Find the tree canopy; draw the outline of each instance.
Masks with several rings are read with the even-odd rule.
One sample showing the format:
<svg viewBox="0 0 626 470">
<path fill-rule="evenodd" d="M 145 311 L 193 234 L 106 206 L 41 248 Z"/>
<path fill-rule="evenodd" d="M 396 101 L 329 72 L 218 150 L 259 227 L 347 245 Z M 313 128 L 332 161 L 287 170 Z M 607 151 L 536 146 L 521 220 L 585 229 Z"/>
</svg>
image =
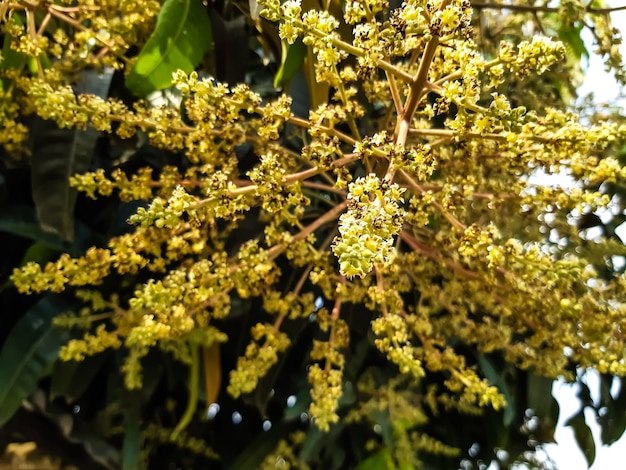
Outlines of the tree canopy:
<svg viewBox="0 0 626 470">
<path fill-rule="evenodd" d="M 0 334 L 0 421 L 2 442 L 24 437 L 51 446 L 69 464 L 80 458 L 103 468 L 291 468 L 424 469 L 506 467 L 516 463 L 532 468 L 550 468 L 534 451 L 552 440 L 559 409 L 550 392 L 554 379 L 580 382 L 580 411 L 568 421 L 590 466 L 596 447 L 583 411 L 594 410 L 604 443 L 614 443 L 626 430 L 626 276 L 626 249 L 615 230 L 625 221 L 626 127 L 622 108 L 576 98 L 588 56 L 598 54 L 620 84 L 626 83 L 619 31 L 610 22 L 613 9 L 596 0 L 482 2 L 471 0 L 270 0 L 248 1 L 153 0 L 97 2 L 17 0 L 0 2 L 2 45 L 0 109 L 1 180 L 0 219 L 3 328 Z M 600 399 L 593 401 L 584 377 L 588 369 L 601 375 Z M 35 419 L 57 431 L 46 437 L 31 434 Z M 538 174 L 555 175 L 555 185 L 537 184 Z M 580 38 L 585 29 L 593 34 L 593 50 Z"/>
</svg>

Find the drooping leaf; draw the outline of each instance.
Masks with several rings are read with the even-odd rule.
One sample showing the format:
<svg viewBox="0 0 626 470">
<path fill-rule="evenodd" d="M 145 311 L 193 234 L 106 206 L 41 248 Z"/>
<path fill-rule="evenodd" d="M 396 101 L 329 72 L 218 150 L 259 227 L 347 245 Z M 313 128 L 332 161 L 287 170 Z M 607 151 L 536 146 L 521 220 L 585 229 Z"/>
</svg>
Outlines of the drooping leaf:
<svg viewBox="0 0 626 470">
<path fill-rule="evenodd" d="M 274 78 L 273 86 L 277 87 L 282 84 L 289 81 L 303 65 L 305 57 L 307 56 L 307 46 L 303 44 L 302 40 L 298 39 L 294 44 L 289 45 L 286 41 L 282 41 L 282 46 L 281 65 Z"/>
<path fill-rule="evenodd" d="M 0 426 L 7 422 L 21 405 L 23 400 L 34 392 L 40 379 L 48 372 L 50 367 L 58 357 L 59 349 L 68 339 L 68 331 L 52 326 L 52 319 L 58 314 L 68 309 L 69 305 L 59 297 L 46 297 L 33 306 L 17 323 L 11 331 L 0 352 L 0 409 Z"/>
<path fill-rule="evenodd" d="M 588 467 L 591 467 L 595 459 L 596 453 L 595 444 L 591 430 L 586 423 L 583 408 L 578 413 L 570 418 L 565 422 L 565 426 L 571 426 L 574 432 L 574 436 L 579 447 L 583 453 L 587 461 Z"/>
<path fill-rule="evenodd" d="M 126 87 L 137 96 L 145 96 L 154 91 L 164 89 L 171 85 L 172 75 L 176 70 L 180 69 L 189 74 L 200 62 L 212 43 L 212 32 L 211 23 L 202 2 L 194 0 L 166 0 L 163 5 L 159 14 L 155 30 L 142 49 L 134 66 L 126 79 Z"/>
<path fill-rule="evenodd" d="M 99 134 L 97 130 L 89 125 L 85 130 L 75 129 L 59 129 L 53 123 L 42 121 L 34 136 L 34 142 L 31 164 L 32 192 L 40 225 L 44 230 L 58 235 L 64 240 L 72 241 L 74 237 L 74 207 L 77 195 L 77 191 L 69 186 L 69 178 L 75 174 L 88 171 Z M 92 70 L 85 70 L 74 90 L 78 93 L 92 94 L 106 99 L 113 74 L 113 70 L 108 70 L 101 74 Z"/>
<path fill-rule="evenodd" d="M 221 364 L 220 345 L 218 342 L 214 342 L 210 347 L 202 347 L 204 372 L 206 391 L 206 400 L 207 404 L 216 403 L 218 398 L 221 386 Z"/>
</svg>

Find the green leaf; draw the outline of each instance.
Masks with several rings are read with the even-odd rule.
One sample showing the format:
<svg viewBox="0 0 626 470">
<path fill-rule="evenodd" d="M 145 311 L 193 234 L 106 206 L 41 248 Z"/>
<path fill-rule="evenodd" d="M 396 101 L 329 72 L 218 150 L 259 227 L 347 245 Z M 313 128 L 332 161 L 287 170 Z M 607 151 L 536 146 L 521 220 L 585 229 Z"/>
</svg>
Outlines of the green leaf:
<svg viewBox="0 0 626 470">
<path fill-rule="evenodd" d="M 179 69 L 187 73 L 193 71 L 212 44 L 212 32 L 210 20 L 201 2 L 197 0 L 166 0 L 163 5 L 158 17 L 155 30 L 142 49 L 134 66 L 131 70 L 126 80 L 126 87 L 137 96 L 145 96 L 155 91 L 170 87 L 172 79 L 172 74 Z"/>
<path fill-rule="evenodd" d="M 78 192 L 69 186 L 69 178 L 76 174 L 88 171 L 99 134 L 97 130 L 89 125 L 85 130 L 75 129 L 59 129 L 51 122 L 41 121 L 39 128 L 34 137 L 35 142 L 31 162 L 32 193 L 40 226 L 45 231 L 56 234 L 64 240 L 72 241 L 74 237 L 74 208 Z M 85 70 L 75 90 L 78 93 L 87 93 L 106 98 L 114 71 L 109 70 L 102 74 L 92 70 Z"/>
<path fill-rule="evenodd" d="M 396 470 L 390 450 L 388 448 L 384 448 L 379 451 L 373 454 L 366 459 L 360 462 L 354 470 Z"/>
<path fill-rule="evenodd" d="M 587 461 L 588 467 L 591 467 L 595 459 L 596 452 L 595 448 L 595 444 L 591 430 L 585 420 L 583 408 L 579 413 L 570 418 L 565 422 L 565 426 L 569 426 L 573 428 L 575 438 L 579 447 L 583 453 Z"/>
<path fill-rule="evenodd" d="M 558 30 L 558 38 L 567 45 L 568 51 L 574 54 L 575 58 L 579 61 L 584 57 L 588 60 L 590 56 L 584 42 L 581 37 L 582 25 L 578 26 L 562 28 Z"/>
<path fill-rule="evenodd" d="M 61 345 L 67 342 L 68 334 L 66 330 L 55 328 L 52 324 L 52 319 L 57 315 L 68 309 L 68 304 L 59 297 L 46 297 L 33 306 L 17 323 L 11 331 L 0 352 L 0 419 L 0 426 L 6 423 L 20 407 L 23 400 L 29 396 L 36 390 L 38 382 L 49 370 L 51 365 L 56 361 Z"/>
<path fill-rule="evenodd" d="M 300 38 L 290 46 L 286 41 L 282 41 L 282 46 L 281 65 L 274 78 L 274 88 L 290 80 L 303 65 L 305 57 L 307 56 L 307 46 L 303 44 L 302 40 Z"/>
</svg>

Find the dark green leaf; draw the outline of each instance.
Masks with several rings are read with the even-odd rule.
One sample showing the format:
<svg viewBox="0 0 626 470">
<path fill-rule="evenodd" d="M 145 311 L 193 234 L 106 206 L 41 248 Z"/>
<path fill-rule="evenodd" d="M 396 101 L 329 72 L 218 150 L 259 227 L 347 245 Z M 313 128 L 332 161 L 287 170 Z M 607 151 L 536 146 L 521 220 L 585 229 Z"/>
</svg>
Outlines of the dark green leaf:
<svg viewBox="0 0 626 470">
<path fill-rule="evenodd" d="M 18 322 L 9 334 L 0 353 L 0 420 L 0 426 L 7 422 L 21 405 L 23 400 L 35 391 L 39 380 L 43 377 L 57 358 L 61 346 L 67 341 L 68 335 L 66 330 L 53 327 L 52 320 L 55 316 L 68 309 L 68 304 L 57 297 L 46 297 L 33 306 Z"/>
<path fill-rule="evenodd" d="M 166 88 L 171 85 L 172 75 L 176 70 L 180 69 L 189 74 L 200 62 L 212 43 L 211 22 L 201 1 L 195 0 L 166 0 L 159 14 L 155 30 L 141 51 L 137 60 L 126 80 L 126 85 L 136 96 L 145 96 L 154 91 Z"/>
<path fill-rule="evenodd" d="M 281 65 L 274 78 L 273 86 L 277 87 L 282 84 L 289 81 L 302 66 L 307 55 L 307 46 L 303 44 L 302 40 L 299 39 L 290 46 L 286 41 L 282 41 L 282 48 Z"/>
<path fill-rule="evenodd" d="M 581 411 L 566 421 L 564 426 L 569 426 L 573 429 L 575 438 L 579 447 L 583 453 L 587 461 L 588 467 L 591 467 L 595 459 L 596 452 L 595 448 L 595 444 L 591 430 L 586 423 L 583 410 Z"/>
<path fill-rule="evenodd" d="M 74 207 L 77 195 L 77 191 L 69 186 L 69 178 L 76 174 L 88 171 L 99 134 L 97 130 L 89 126 L 86 130 L 74 129 L 59 129 L 50 122 L 43 121 L 34 136 L 35 141 L 31 163 L 32 192 L 40 225 L 44 230 L 58 235 L 64 240 L 71 241 L 74 237 Z M 110 69 L 102 74 L 87 69 L 76 87 L 76 92 L 94 94 L 102 98 L 107 96 L 113 73 Z"/>
</svg>

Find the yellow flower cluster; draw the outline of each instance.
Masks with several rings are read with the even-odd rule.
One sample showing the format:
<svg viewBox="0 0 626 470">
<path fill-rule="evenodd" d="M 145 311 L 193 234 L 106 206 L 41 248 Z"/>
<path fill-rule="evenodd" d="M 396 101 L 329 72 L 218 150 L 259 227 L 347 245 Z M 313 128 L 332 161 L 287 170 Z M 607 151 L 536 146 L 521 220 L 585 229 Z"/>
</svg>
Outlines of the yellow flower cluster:
<svg viewBox="0 0 626 470">
<path fill-rule="evenodd" d="M 271 367 L 277 363 L 279 354 L 283 352 L 289 347 L 290 343 L 289 337 L 284 333 L 275 330 L 273 326 L 259 323 L 252 328 L 252 336 L 253 340 L 246 349 L 245 356 L 239 358 L 237 364 L 237 368 L 230 373 L 230 382 L 228 386 L 228 391 L 232 396 L 236 398 L 243 394 L 252 392 L 256 387 L 259 379 L 266 375 Z M 261 340 L 265 341 L 261 345 Z"/>
<path fill-rule="evenodd" d="M 393 261 L 394 254 L 393 243 L 393 237 L 398 234 L 402 227 L 404 215 L 404 211 L 400 206 L 403 202 L 401 189 L 395 184 L 390 184 L 385 181 L 380 181 L 373 173 L 364 178 L 360 178 L 349 185 L 348 204 L 348 211 L 341 216 L 339 228 L 340 236 L 334 240 L 332 248 L 339 261 L 339 269 L 341 274 L 349 278 L 356 276 L 363 277 L 371 271 L 375 264 L 387 265 Z"/>
<path fill-rule="evenodd" d="M 10 278 L 21 293 L 60 292 L 76 287 L 84 309 L 57 320 L 60 325 L 90 328 L 82 338 L 73 340 L 62 349 L 61 358 L 74 361 L 110 348 L 130 350 L 123 367 L 127 387 L 141 387 L 141 359 L 155 346 L 193 365 L 193 348 L 229 340 L 218 327 L 240 301 L 251 299 L 265 317 L 252 320 L 251 341 L 229 377 L 228 391 L 234 398 L 252 392 L 293 342 L 282 322 L 314 322 L 327 340 L 313 339 L 307 373 L 311 388 L 310 416 L 322 431 L 338 421 L 353 327 L 341 305 L 351 304 L 374 334 L 367 344 L 391 362 L 399 376 L 380 384 L 365 372 L 359 379 L 361 391 L 372 399 L 355 405 L 355 420 L 372 420 L 374 406 L 388 406 L 398 440 L 397 460 L 414 466 L 412 447 L 449 455 L 456 451 L 413 430 L 425 422 L 425 409 L 452 408 L 472 414 L 487 406 L 498 410 L 505 406 L 503 395 L 474 368 L 455 345 L 463 344 L 482 354 L 498 353 L 513 365 L 552 377 L 571 376 L 572 364 L 625 375 L 626 277 L 616 272 L 603 279 L 595 267 L 609 263 L 611 245 L 584 239 L 569 219 L 617 204 L 606 192 L 606 186 L 625 180 L 626 170 L 618 158 L 605 158 L 606 149 L 626 140 L 626 126 L 613 122 L 590 126 L 553 100 L 538 108 L 518 85 L 554 69 L 567 52 L 561 43 L 542 36 L 516 43 L 503 42 L 488 53 L 472 37 L 472 9 L 469 0 L 408 0 L 396 9 L 380 0 L 346 1 L 343 10 L 308 9 L 299 1 L 260 0 L 265 18 L 278 24 L 278 34 L 289 45 L 301 39 L 308 52 L 305 64 L 313 108 L 305 118 L 293 115 L 291 97 L 264 98 L 245 84 L 230 86 L 198 73 L 175 72 L 172 82 L 181 98 L 180 107 L 155 107 L 141 100 L 131 108 L 116 99 L 76 94 L 63 77 L 69 66 L 128 66 L 124 54 L 130 45 L 141 47 L 153 25 L 159 1 L 107 2 L 116 12 L 105 11 L 93 2 L 80 2 L 69 28 L 33 41 L 15 19 L 7 21 L 4 32 L 17 38 L 14 48 L 36 58 L 44 51 L 55 54 L 59 64 L 30 75 L 0 72 L 9 86 L 0 90 L 0 145 L 16 154 L 27 133 L 16 119 L 22 113 L 35 113 L 64 127 L 84 129 L 89 125 L 120 138 L 146 137 L 151 145 L 183 155 L 184 164 L 128 174 L 119 169 L 71 176 L 71 184 L 89 197 L 117 195 L 122 201 L 143 200 L 129 220 L 132 230 L 76 257 L 65 254 L 43 266 L 30 262 L 15 270 Z M 542 188 L 526 177 L 539 169 L 552 174 L 565 170 L 580 183 L 571 188 Z M 106 281 L 120 282 L 120 294 L 107 300 L 92 290 Z M 283 442 L 273 457 L 297 465 Z M 243 147 L 251 153 L 252 167 L 243 168 L 238 156 Z M 580 1 L 563 2 L 563 11 L 580 14 Z M 598 44 L 602 52 L 619 59 L 606 40 Z M 505 82 L 518 79 L 510 94 Z M 163 438 L 161 431 L 152 430 L 155 441 Z M 612 31 L 597 30 L 605 40 Z M 49 1 L 40 8 L 56 8 Z"/>
</svg>

